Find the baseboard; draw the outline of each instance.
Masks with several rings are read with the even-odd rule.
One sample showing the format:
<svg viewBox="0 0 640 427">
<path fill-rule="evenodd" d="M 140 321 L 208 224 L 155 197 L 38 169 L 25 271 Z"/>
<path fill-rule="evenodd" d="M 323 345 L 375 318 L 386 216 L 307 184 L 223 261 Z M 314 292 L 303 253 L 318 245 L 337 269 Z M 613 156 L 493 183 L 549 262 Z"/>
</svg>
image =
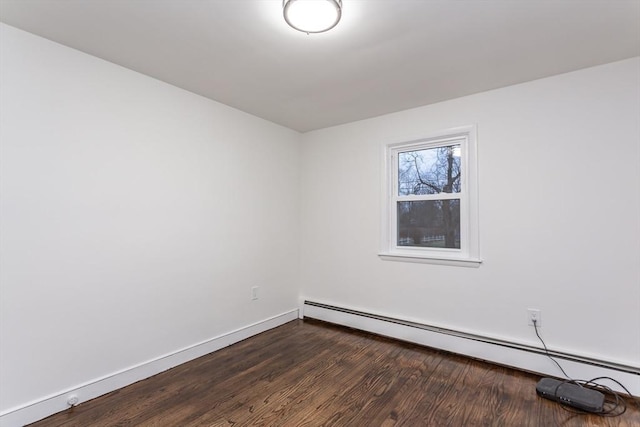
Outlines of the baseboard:
<svg viewBox="0 0 640 427">
<path fill-rule="evenodd" d="M 383 315 L 311 301 L 305 301 L 301 310 L 304 317 L 320 320 L 422 345 L 447 351 L 543 375 L 561 377 L 561 373 L 557 367 L 546 355 L 543 349 L 532 345 L 499 339 L 436 326 L 427 325 Z M 600 377 L 611 377 L 624 384 L 634 396 L 640 396 L 640 367 L 623 364 L 565 352 L 555 351 L 551 348 L 550 353 L 559 361 L 567 373 L 576 379 L 590 379 Z M 617 384 L 603 379 L 602 383 L 618 391 L 624 392 Z"/>
<path fill-rule="evenodd" d="M 3 412 L 0 416 L 0 427 L 7 427 L 21 426 L 44 418 L 68 408 L 67 400 L 70 395 L 78 396 L 78 403 L 84 402 L 144 379 L 179 365 L 223 348 L 298 318 L 298 308 L 221 335 L 134 366 L 88 382 Z"/>
</svg>

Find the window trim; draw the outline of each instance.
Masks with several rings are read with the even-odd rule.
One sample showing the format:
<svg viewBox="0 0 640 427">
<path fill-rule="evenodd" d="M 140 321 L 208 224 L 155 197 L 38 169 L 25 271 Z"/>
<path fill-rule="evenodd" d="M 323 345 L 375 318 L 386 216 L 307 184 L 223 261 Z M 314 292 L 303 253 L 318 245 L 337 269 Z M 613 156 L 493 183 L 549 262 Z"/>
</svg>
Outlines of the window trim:
<svg viewBox="0 0 640 427">
<path fill-rule="evenodd" d="M 436 132 L 417 140 L 388 144 L 383 147 L 383 163 L 381 245 L 379 256 L 383 260 L 427 263 L 471 267 L 478 267 L 482 261 L 479 254 L 478 188 L 477 146 L 476 125 L 470 125 Z M 462 160 L 462 179 L 460 196 L 461 214 L 460 223 L 461 249 L 439 249 L 419 247 L 401 247 L 397 245 L 396 201 L 397 183 L 397 157 L 399 152 L 422 148 L 432 148 L 460 143 Z M 445 198 L 454 197 L 446 194 Z"/>
</svg>

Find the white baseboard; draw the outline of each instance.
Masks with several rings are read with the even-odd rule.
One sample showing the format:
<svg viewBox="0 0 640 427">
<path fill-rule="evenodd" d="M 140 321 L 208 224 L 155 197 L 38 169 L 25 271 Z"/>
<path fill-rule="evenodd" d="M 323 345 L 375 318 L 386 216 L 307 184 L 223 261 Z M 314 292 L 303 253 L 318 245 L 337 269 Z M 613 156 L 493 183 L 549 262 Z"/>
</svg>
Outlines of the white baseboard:
<svg viewBox="0 0 640 427">
<path fill-rule="evenodd" d="M 419 324 L 404 320 L 311 301 L 305 301 L 302 313 L 306 317 L 349 327 L 458 354 L 547 376 L 563 377 L 558 367 L 547 357 L 542 348 L 535 347 L 525 344 L 512 342 L 460 332 L 448 329 Z M 587 380 L 599 377 L 610 377 L 622 383 L 635 396 L 640 396 L 640 367 L 623 365 L 619 363 L 593 359 L 579 355 L 551 351 L 551 355 L 560 362 L 566 372 L 574 378 Z M 610 381 L 603 380 L 599 382 L 617 391 L 624 392 L 618 385 Z"/>
<path fill-rule="evenodd" d="M 3 412 L 0 416 L 0 427 L 12 427 L 21 426 L 44 418 L 68 408 L 67 402 L 68 396 L 75 395 L 78 399 L 78 404 L 84 402 L 152 376 L 181 364 L 218 350 L 298 318 L 298 308 L 261 321 L 159 357 L 88 382 Z"/>
</svg>

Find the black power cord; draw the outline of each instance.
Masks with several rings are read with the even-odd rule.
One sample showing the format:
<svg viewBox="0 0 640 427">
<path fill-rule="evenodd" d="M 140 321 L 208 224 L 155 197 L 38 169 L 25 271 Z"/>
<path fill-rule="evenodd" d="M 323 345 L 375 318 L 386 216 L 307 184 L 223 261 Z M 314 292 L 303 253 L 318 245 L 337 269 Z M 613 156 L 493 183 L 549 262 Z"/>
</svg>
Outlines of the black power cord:
<svg viewBox="0 0 640 427">
<path fill-rule="evenodd" d="M 574 384 L 581 387 L 586 387 L 603 393 L 605 397 L 605 402 L 601 412 L 590 412 L 571 409 L 564 405 L 560 406 L 567 411 L 580 414 L 587 413 L 593 413 L 605 417 L 616 417 L 621 415 L 626 412 L 627 406 L 626 400 L 620 396 L 620 394 L 614 391 L 609 387 L 596 382 L 600 380 L 608 380 L 614 382 L 624 390 L 632 401 L 640 408 L 640 403 L 623 384 L 613 378 L 604 376 L 591 379 L 592 380 L 577 380 L 570 377 L 558 362 L 550 354 L 546 344 L 539 333 L 537 325 L 537 320 L 532 320 L 536 335 L 542 344 L 544 348 L 546 356 L 556 364 L 567 380 L 558 384 L 554 393 L 556 398 L 558 397 L 558 390 L 560 385 L 568 383 Z"/>
</svg>

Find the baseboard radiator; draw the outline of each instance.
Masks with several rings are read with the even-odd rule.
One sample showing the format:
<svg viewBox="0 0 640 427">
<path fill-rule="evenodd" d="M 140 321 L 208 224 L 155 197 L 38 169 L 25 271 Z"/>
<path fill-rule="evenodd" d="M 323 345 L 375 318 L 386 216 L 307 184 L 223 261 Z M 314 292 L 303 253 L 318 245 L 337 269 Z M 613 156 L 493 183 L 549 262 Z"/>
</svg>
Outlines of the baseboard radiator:
<svg viewBox="0 0 640 427">
<path fill-rule="evenodd" d="M 543 348 L 523 343 L 513 342 L 495 338 L 401 319 L 313 301 L 304 300 L 302 313 L 305 318 L 316 319 L 434 348 L 451 352 L 543 375 L 562 377 L 561 372 L 547 356 Z M 550 349 L 549 354 L 559 361 L 573 379 L 590 379 L 602 376 L 611 377 L 621 382 L 636 396 L 640 396 L 640 366 L 633 366 Z M 607 385 L 615 389 L 620 389 L 612 383 Z"/>
</svg>

